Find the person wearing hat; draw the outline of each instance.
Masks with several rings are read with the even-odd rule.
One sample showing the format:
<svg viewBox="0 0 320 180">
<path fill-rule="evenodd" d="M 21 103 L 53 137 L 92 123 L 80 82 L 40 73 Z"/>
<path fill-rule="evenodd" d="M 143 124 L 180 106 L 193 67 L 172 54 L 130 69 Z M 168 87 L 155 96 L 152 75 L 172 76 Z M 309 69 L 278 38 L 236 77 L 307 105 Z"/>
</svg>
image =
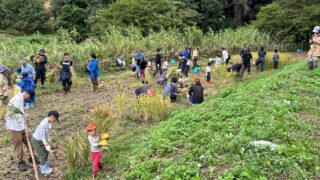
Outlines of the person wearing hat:
<svg viewBox="0 0 320 180">
<path fill-rule="evenodd" d="M 6 105 L 7 104 L 8 94 L 8 78 L 6 78 L 10 75 L 8 74 L 9 68 L 8 68 L 5 66 L 0 66 L 0 106 Z"/>
<path fill-rule="evenodd" d="M 24 143 L 26 147 L 28 147 L 27 140 L 27 135 L 25 130 L 24 105 L 24 101 L 33 98 L 34 94 L 36 93 L 32 90 L 27 90 L 23 92 L 18 94 L 11 99 L 8 105 L 8 108 L 6 116 L 6 125 L 5 125 L 10 135 L 12 144 L 13 144 L 14 148 L 14 152 L 16 156 L 18 163 L 18 167 L 20 171 L 25 171 L 26 169 L 26 164 L 23 158 L 24 153 L 23 149 L 23 145 Z M 29 162 L 31 162 L 31 155 L 29 158 Z"/>
<path fill-rule="evenodd" d="M 45 87 L 44 82 L 45 84 L 46 72 L 46 64 L 48 61 L 48 59 L 46 55 L 45 54 L 45 49 L 41 49 L 38 53 L 37 55 L 33 56 L 30 57 L 30 59 L 35 65 L 35 70 L 36 74 L 35 81 L 36 86 L 39 79 L 41 80 L 41 88 L 43 88 Z"/>
<path fill-rule="evenodd" d="M 36 87 L 35 82 L 29 77 L 27 72 L 25 72 L 22 74 L 22 78 L 21 81 L 17 83 L 17 86 L 19 86 L 21 90 L 21 92 L 23 92 L 27 90 L 34 90 L 35 92 Z M 25 100 L 25 109 L 32 108 L 33 108 L 35 100 L 35 96 L 32 96 L 34 97 L 27 100 Z"/>
<path fill-rule="evenodd" d="M 20 65 L 21 69 L 21 73 L 28 73 L 28 76 L 33 79 L 35 79 L 35 76 L 36 74 L 32 65 L 29 64 L 26 59 L 22 58 L 21 62 L 20 60 L 21 66 Z"/>
<path fill-rule="evenodd" d="M 60 63 L 62 67 L 61 75 L 60 79 L 63 86 L 63 89 L 66 95 L 69 92 L 72 84 L 72 79 L 71 68 L 73 64 L 73 63 L 70 59 L 69 53 L 64 53 L 64 58 Z"/>
<path fill-rule="evenodd" d="M 49 174 L 53 172 L 53 168 L 49 167 L 48 162 L 49 151 L 50 152 L 52 152 L 50 145 L 49 135 L 49 131 L 52 127 L 52 123 L 56 122 L 60 123 L 59 118 L 59 112 L 55 110 L 53 110 L 48 112 L 48 114 L 47 118 L 43 119 L 39 125 L 37 127 L 32 136 L 31 142 L 34 149 L 38 156 L 40 163 L 40 172 L 42 175 Z"/>
<path fill-rule="evenodd" d="M 317 68 L 317 62 L 320 58 L 320 26 L 316 26 L 315 28 L 314 26 L 313 33 L 314 33 L 310 40 L 310 49 L 308 53 L 308 59 L 309 69 L 312 70 L 316 68 Z"/>
<path fill-rule="evenodd" d="M 204 88 L 201 84 L 201 80 L 200 78 L 196 78 L 195 80 L 195 84 L 191 86 L 191 87 L 188 93 L 188 97 L 189 101 L 193 104 L 201 104 L 204 100 Z"/>
<path fill-rule="evenodd" d="M 86 128 L 88 135 L 88 140 L 90 144 L 90 153 L 93 161 L 93 165 L 92 172 L 94 177 L 95 177 L 99 169 L 101 170 L 102 169 L 102 165 L 100 161 L 102 155 L 100 147 L 100 141 L 101 139 L 99 135 L 97 134 L 96 129 L 97 129 L 95 124 L 93 123 L 89 123 Z"/>
</svg>

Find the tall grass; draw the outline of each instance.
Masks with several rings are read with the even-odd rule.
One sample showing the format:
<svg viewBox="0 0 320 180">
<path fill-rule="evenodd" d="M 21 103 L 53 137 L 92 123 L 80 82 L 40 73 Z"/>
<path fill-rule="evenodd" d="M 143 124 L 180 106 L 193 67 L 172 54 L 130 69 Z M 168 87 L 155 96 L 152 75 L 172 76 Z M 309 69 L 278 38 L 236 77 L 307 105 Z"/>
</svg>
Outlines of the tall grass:
<svg viewBox="0 0 320 180">
<path fill-rule="evenodd" d="M 165 52 L 173 48 L 177 50 L 181 50 L 185 47 L 200 47 L 203 52 L 210 52 L 218 49 L 222 46 L 229 48 L 239 48 L 246 44 L 250 44 L 251 46 L 258 47 L 262 45 L 266 46 L 274 44 L 269 35 L 265 34 L 253 29 L 246 28 L 242 28 L 235 30 L 226 30 L 219 32 L 211 32 L 204 34 L 199 30 L 195 28 L 189 28 L 183 33 L 178 33 L 174 31 L 161 30 L 158 32 L 150 32 L 149 36 L 143 37 L 138 29 L 133 28 L 121 29 L 110 27 L 102 37 L 92 37 L 81 43 L 75 43 L 72 39 L 72 32 L 68 32 L 64 30 L 60 30 L 56 35 L 46 36 L 38 34 L 31 36 L 25 36 L 0 40 L 0 64 L 5 64 L 14 67 L 18 65 L 19 61 L 22 57 L 29 59 L 30 55 L 37 53 L 39 49 L 46 48 L 50 64 L 58 65 L 62 57 L 64 52 L 69 52 L 77 70 L 84 68 L 84 64 L 89 60 L 90 53 L 94 51 L 98 56 L 101 62 L 106 62 L 109 66 L 114 64 L 115 56 L 119 54 L 124 55 L 127 60 L 133 55 L 137 49 L 141 49 L 146 55 L 150 55 L 158 48 L 162 48 Z"/>
</svg>

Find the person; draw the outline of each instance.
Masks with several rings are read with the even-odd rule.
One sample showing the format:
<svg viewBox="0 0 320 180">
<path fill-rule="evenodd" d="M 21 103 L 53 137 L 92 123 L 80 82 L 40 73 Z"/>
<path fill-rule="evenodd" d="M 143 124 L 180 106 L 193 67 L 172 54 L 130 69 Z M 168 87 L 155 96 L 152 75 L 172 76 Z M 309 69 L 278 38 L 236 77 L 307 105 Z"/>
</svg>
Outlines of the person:
<svg viewBox="0 0 320 180">
<path fill-rule="evenodd" d="M 140 87 L 135 90 L 135 94 L 137 97 L 141 95 L 154 95 L 155 93 L 155 88 L 148 86 L 144 86 Z"/>
<path fill-rule="evenodd" d="M 39 79 L 41 80 L 41 88 L 45 88 L 45 84 L 44 86 L 46 75 L 46 64 L 48 61 L 48 59 L 46 55 L 44 54 L 46 53 L 44 49 L 41 49 L 37 55 L 33 56 L 30 57 L 30 59 L 35 65 L 35 70 L 36 74 L 35 81 L 36 86 Z"/>
<path fill-rule="evenodd" d="M 188 78 L 189 76 L 188 75 L 190 68 L 192 64 L 192 63 L 191 59 L 188 59 L 187 62 L 186 67 L 184 71 L 185 76 Z"/>
<path fill-rule="evenodd" d="M 35 91 L 36 87 L 35 82 L 29 77 L 27 72 L 24 72 L 22 75 L 22 79 L 18 84 L 17 82 L 17 86 L 19 86 L 21 90 L 21 92 L 23 92 L 27 90 L 31 90 Z M 32 108 L 34 107 L 35 97 L 34 95 L 33 97 L 27 100 L 25 100 L 25 109 Z"/>
<path fill-rule="evenodd" d="M 202 85 L 201 84 L 201 80 L 200 78 L 196 78 L 195 80 L 195 84 L 191 86 L 190 90 L 189 88 L 188 97 L 189 101 L 193 104 L 201 104 L 204 100 L 204 89 Z"/>
<path fill-rule="evenodd" d="M 197 63 L 199 56 L 198 58 L 199 54 L 199 48 L 195 48 L 192 53 L 193 67 L 193 69 L 196 67 Z"/>
<path fill-rule="evenodd" d="M 8 96 L 8 87 L 9 89 L 8 79 L 7 77 L 9 76 L 8 71 L 9 73 L 9 68 L 5 66 L 0 66 L 0 106 L 3 106 L 7 104 Z"/>
<path fill-rule="evenodd" d="M 278 53 L 278 50 L 276 49 L 274 50 L 273 59 L 273 69 L 278 69 L 278 65 L 280 57 Z"/>
<path fill-rule="evenodd" d="M 222 57 L 225 64 L 228 65 L 230 60 L 230 57 L 228 51 L 223 47 L 221 48 L 222 52 Z"/>
<path fill-rule="evenodd" d="M 172 102 L 176 101 L 178 90 L 178 84 L 177 86 L 178 79 L 176 77 L 172 77 L 171 79 L 171 83 L 168 83 L 165 87 L 163 92 L 163 96 L 166 97 L 170 97 L 171 102 Z"/>
<path fill-rule="evenodd" d="M 169 66 L 169 63 L 167 59 L 166 61 L 164 61 L 162 69 L 162 71 L 167 70 L 168 70 Z"/>
<path fill-rule="evenodd" d="M 168 78 L 168 74 L 166 69 L 164 69 L 162 75 L 161 75 L 159 80 L 157 82 L 158 84 L 164 87 L 166 87 Z"/>
<path fill-rule="evenodd" d="M 206 79 L 207 85 L 210 85 L 211 83 L 211 66 L 210 68 L 211 64 L 209 61 L 206 68 Z"/>
<path fill-rule="evenodd" d="M 316 26 L 315 28 L 314 26 L 313 33 L 314 33 L 309 42 L 310 44 L 310 49 L 308 53 L 308 58 L 309 70 L 313 70 L 313 69 L 317 68 L 317 64 L 319 60 L 320 56 L 320 26 Z"/>
<path fill-rule="evenodd" d="M 228 68 L 228 72 L 236 72 L 237 73 L 237 77 L 240 78 L 240 72 L 242 67 L 242 63 L 238 63 L 236 64 L 235 64 Z"/>
<path fill-rule="evenodd" d="M 200 67 L 197 65 L 196 65 L 193 71 L 195 73 L 193 74 L 198 74 L 200 71 Z"/>
<path fill-rule="evenodd" d="M 187 64 L 188 60 L 182 55 L 184 54 L 180 54 L 179 57 L 180 65 L 179 63 L 179 68 L 183 74 L 187 77 L 188 77 L 188 69 Z"/>
<path fill-rule="evenodd" d="M 38 156 L 38 158 L 40 162 L 40 173 L 43 175 L 49 174 L 53 172 L 53 168 L 50 167 L 48 163 L 48 157 L 50 152 L 52 152 L 50 144 L 49 134 L 49 130 L 51 129 L 54 122 L 56 122 L 60 123 L 59 118 L 60 115 L 58 111 L 54 110 L 48 112 L 48 114 L 47 118 L 43 119 L 37 127 L 34 132 L 32 136 L 31 141 L 33 147 Z"/>
<path fill-rule="evenodd" d="M 251 63 L 252 55 L 249 49 L 247 48 L 245 48 L 241 55 L 242 61 L 242 67 L 240 73 L 240 80 L 242 80 L 244 72 L 244 71 L 248 70 L 247 71 L 250 76 Z"/>
<path fill-rule="evenodd" d="M 121 67 L 125 66 L 126 64 L 123 56 L 122 55 L 118 55 L 116 58 L 116 66 Z"/>
<path fill-rule="evenodd" d="M 139 79 L 140 69 L 139 71 L 140 62 L 145 59 L 144 55 L 141 51 L 140 49 L 138 50 L 137 51 L 134 57 L 136 69 L 136 75 L 137 79 Z"/>
<path fill-rule="evenodd" d="M 73 60 L 72 62 L 70 59 L 69 53 L 64 53 L 64 58 L 60 63 L 62 67 L 61 73 L 61 77 L 60 77 L 64 92 L 66 95 L 69 92 L 72 84 L 72 79 L 71 68 L 73 64 Z"/>
<path fill-rule="evenodd" d="M 155 60 L 156 70 L 153 75 L 154 79 L 159 71 L 161 76 L 162 73 L 161 64 L 161 57 L 162 51 L 160 47 L 159 49 L 158 47 L 156 56 Z"/>
<path fill-rule="evenodd" d="M 29 89 L 25 91 L 14 96 L 10 101 L 8 105 L 8 108 L 6 116 L 6 125 L 5 125 L 10 135 L 11 141 L 14 147 L 14 151 L 16 158 L 18 162 L 18 167 L 20 171 L 26 171 L 27 167 L 25 162 L 23 159 L 24 152 L 23 148 L 23 144 L 27 147 L 28 147 L 27 140 L 27 135 L 25 130 L 24 101 L 32 98 L 35 94 L 34 90 Z M 30 163 L 32 160 L 30 155 L 29 160 Z"/>
<path fill-rule="evenodd" d="M 20 66 L 21 70 L 21 74 L 26 72 L 30 78 L 35 80 L 35 74 L 36 74 L 33 67 L 28 62 L 27 64 L 27 60 L 23 58 L 21 61 L 21 68 Z"/>
<path fill-rule="evenodd" d="M 189 49 L 187 46 L 182 53 L 184 58 L 187 60 L 189 57 Z"/>
<path fill-rule="evenodd" d="M 91 56 L 92 60 L 91 60 L 89 72 L 92 84 L 93 84 L 93 92 L 98 92 L 99 88 L 98 79 L 96 79 L 100 76 L 99 63 L 99 62 L 95 53 L 92 53 Z"/>
<path fill-rule="evenodd" d="M 100 145 L 99 144 L 101 140 L 100 136 L 97 134 L 96 129 L 96 125 L 93 123 L 89 123 L 86 128 L 88 135 L 88 140 L 90 144 L 90 151 L 91 157 L 93 161 L 93 165 L 92 170 L 93 176 L 95 177 L 98 171 L 103 169 L 101 162 L 100 162 L 102 154 L 100 149 Z"/>
<path fill-rule="evenodd" d="M 263 73 L 264 69 L 265 61 L 265 57 L 267 54 L 267 53 L 264 48 L 265 47 L 261 47 L 259 52 L 258 53 L 258 59 L 257 59 L 255 64 L 258 71 L 259 70 L 259 66 L 260 64 L 260 69 Z"/>
<path fill-rule="evenodd" d="M 143 59 L 140 64 L 140 66 L 139 70 L 140 68 L 139 73 L 140 73 L 140 77 L 142 80 L 142 84 L 144 84 L 144 83 L 148 84 L 148 80 L 147 82 L 146 77 L 145 73 L 147 72 L 145 72 L 147 68 L 147 63 L 145 59 Z"/>
</svg>

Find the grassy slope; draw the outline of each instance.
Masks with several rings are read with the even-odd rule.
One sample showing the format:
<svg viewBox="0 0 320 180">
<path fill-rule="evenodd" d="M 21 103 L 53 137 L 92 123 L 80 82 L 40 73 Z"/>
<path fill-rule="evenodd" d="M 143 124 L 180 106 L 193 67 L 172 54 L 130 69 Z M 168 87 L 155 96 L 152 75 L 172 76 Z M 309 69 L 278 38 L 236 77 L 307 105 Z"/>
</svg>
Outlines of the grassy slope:
<svg viewBox="0 0 320 180">
<path fill-rule="evenodd" d="M 305 63 L 301 62 L 290 66 L 280 71 L 271 71 L 260 78 L 232 85 L 206 101 L 203 105 L 194 107 L 178 113 L 168 120 L 153 127 L 145 134 L 143 141 L 140 134 L 134 131 L 122 138 L 116 139 L 110 143 L 118 149 L 107 155 L 103 160 L 110 164 L 109 171 L 118 172 L 119 178 L 138 179 L 149 179 L 157 177 L 164 179 L 171 179 L 175 178 L 190 179 L 197 177 L 203 179 L 222 178 L 229 179 L 233 178 L 252 179 L 258 178 L 285 179 L 319 178 L 320 160 L 320 135 L 319 131 L 320 123 L 320 70 L 311 72 L 306 70 Z M 267 148 L 261 148 L 253 147 L 249 142 L 253 140 L 267 140 L 279 145 L 278 150 L 273 151 Z M 125 168 L 124 172 L 118 170 Z"/>
</svg>

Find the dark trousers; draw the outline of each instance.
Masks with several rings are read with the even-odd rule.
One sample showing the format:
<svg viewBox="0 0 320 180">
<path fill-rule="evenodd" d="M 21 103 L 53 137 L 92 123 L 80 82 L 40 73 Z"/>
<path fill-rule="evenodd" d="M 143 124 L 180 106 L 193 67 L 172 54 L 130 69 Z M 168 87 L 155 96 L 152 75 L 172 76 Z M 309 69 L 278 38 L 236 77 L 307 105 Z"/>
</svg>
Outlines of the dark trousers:
<svg viewBox="0 0 320 180">
<path fill-rule="evenodd" d="M 197 61 L 198 61 L 197 57 L 194 57 L 193 60 L 193 70 L 197 65 Z"/>
<path fill-rule="evenodd" d="M 273 69 L 278 69 L 278 61 L 273 61 Z"/>
<path fill-rule="evenodd" d="M 36 75 L 35 84 L 37 84 L 39 78 L 41 81 L 41 85 L 45 85 L 44 84 L 46 77 L 46 70 L 44 69 L 36 69 Z"/>
<path fill-rule="evenodd" d="M 247 70 L 248 74 L 250 74 L 251 68 L 250 63 L 246 64 L 243 64 L 240 72 L 240 79 L 244 78 L 243 77 L 244 72 Z"/>
<path fill-rule="evenodd" d="M 37 154 L 41 165 L 44 165 L 48 160 L 49 153 L 45 148 L 44 144 L 40 141 L 37 140 L 32 137 L 31 142 L 34 149 Z"/>
<path fill-rule="evenodd" d="M 91 81 L 93 85 L 98 85 L 98 82 L 97 77 L 91 77 Z"/>
<path fill-rule="evenodd" d="M 62 82 L 63 88 L 65 92 L 70 91 L 70 90 L 72 83 L 71 78 L 67 79 L 62 79 Z"/>
<path fill-rule="evenodd" d="M 159 71 L 161 76 L 162 72 L 161 64 L 156 64 L 156 71 L 154 72 L 153 77 L 155 77 L 156 76 Z"/>
<path fill-rule="evenodd" d="M 260 70 L 263 71 L 264 71 L 265 60 L 264 62 L 264 60 L 260 60 L 256 62 L 257 71 L 259 68 L 260 65 Z"/>
</svg>

